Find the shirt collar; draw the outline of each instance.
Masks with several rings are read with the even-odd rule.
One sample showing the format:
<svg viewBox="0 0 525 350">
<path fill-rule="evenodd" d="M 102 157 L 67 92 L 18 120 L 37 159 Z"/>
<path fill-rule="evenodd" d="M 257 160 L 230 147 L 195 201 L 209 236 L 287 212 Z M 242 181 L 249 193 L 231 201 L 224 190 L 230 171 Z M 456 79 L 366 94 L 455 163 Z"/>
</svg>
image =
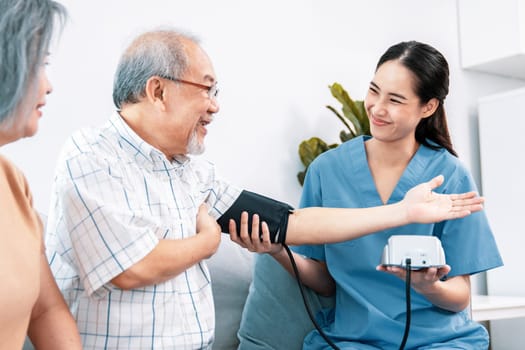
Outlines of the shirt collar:
<svg viewBox="0 0 525 350">
<path fill-rule="evenodd" d="M 121 147 L 138 162 L 144 164 L 142 165 L 150 164 L 150 167 L 156 168 L 160 166 L 165 166 L 167 162 L 170 168 L 182 167 L 188 163 L 190 159 L 187 155 L 180 155 L 174 156 L 171 160 L 166 158 L 165 154 L 142 139 L 124 120 L 118 112 L 114 112 L 110 117 L 109 122 L 114 129 L 121 141 Z"/>
</svg>

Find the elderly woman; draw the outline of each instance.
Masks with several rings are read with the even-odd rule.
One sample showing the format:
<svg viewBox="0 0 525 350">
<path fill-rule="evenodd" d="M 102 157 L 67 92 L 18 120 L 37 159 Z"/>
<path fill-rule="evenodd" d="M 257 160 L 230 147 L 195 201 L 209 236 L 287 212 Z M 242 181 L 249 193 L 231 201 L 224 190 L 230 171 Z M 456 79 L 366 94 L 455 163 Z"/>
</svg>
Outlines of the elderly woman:
<svg viewBox="0 0 525 350">
<path fill-rule="evenodd" d="M 10 161 L 0 155 L 0 279 L 2 286 L 0 290 L 0 349 L 21 349 L 27 333 L 37 349 L 81 349 L 80 340 L 75 323 L 57 287 L 49 268 L 44 252 L 42 223 L 32 206 L 32 198 L 25 177 Z M 55 2 L 48 0 L 0 0 L 0 146 L 16 141 L 21 138 L 33 136 L 37 130 L 42 108 L 51 89 L 45 70 L 49 42 L 52 36 L 54 20 L 65 16 L 65 9 Z"/>
</svg>

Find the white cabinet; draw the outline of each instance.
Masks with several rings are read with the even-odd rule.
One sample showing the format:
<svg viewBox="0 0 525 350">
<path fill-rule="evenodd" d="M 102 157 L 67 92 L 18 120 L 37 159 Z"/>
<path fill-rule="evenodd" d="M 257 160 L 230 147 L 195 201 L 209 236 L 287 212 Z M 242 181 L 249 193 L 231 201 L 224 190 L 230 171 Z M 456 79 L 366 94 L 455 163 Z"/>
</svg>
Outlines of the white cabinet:
<svg viewBox="0 0 525 350">
<path fill-rule="evenodd" d="M 485 97 L 479 100 L 479 127 L 481 174 L 482 191 L 487 200 L 485 207 L 504 261 L 505 266 L 486 272 L 488 295 L 497 296 L 516 296 L 525 297 L 525 279 L 523 275 L 522 260 L 525 255 L 525 226 L 522 222 L 525 217 L 525 179 L 525 129 L 525 88 Z M 465 69 L 525 80 L 525 0 L 457 0 L 461 64 Z M 490 321 L 491 350 L 523 350 L 525 342 L 525 317 L 515 319 Z"/>
<path fill-rule="evenodd" d="M 461 53 L 461 59 L 463 68 L 517 78 L 525 80 L 525 0 L 458 0 L 458 16 Z"/>
<path fill-rule="evenodd" d="M 479 99 L 479 126 L 482 190 L 487 201 L 485 209 L 493 230 L 504 261 L 504 266 L 487 272 L 487 287 L 489 295 L 504 296 L 518 296 L 525 297 L 525 280 L 523 270 L 523 260 L 525 256 L 525 203 L 525 89 L 519 89 Z M 525 342 L 525 318 L 509 320 L 500 320 L 491 322 L 492 350 L 523 350 Z"/>
</svg>

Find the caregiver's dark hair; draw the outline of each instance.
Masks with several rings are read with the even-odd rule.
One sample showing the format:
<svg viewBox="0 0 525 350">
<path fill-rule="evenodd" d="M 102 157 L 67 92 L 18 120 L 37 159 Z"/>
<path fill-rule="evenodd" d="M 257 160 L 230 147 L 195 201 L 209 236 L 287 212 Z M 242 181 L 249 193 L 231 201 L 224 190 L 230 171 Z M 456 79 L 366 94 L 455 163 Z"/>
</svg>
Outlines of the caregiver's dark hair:
<svg viewBox="0 0 525 350">
<path fill-rule="evenodd" d="M 399 43 L 390 47 L 381 57 L 376 67 L 376 71 L 386 61 L 397 60 L 405 67 L 413 73 L 415 84 L 414 91 L 423 104 L 435 97 L 440 103 L 434 114 L 429 117 L 422 119 L 416 128 L 415 137 L 418 142 L 426 146 L 433 148 L 437 148 L 434 144 L 429 144 L 429 140 L 446 149 L 455 156 L 458 156 L 453 148 L 447 124 L 446 116 L 444 108 L 444 101 L 448 93 L 449 83 L 449 69 L 447 61 L 441 53 L 431 46 L 426 44 L 415 41 L 408 41 Z"/>
</svg>

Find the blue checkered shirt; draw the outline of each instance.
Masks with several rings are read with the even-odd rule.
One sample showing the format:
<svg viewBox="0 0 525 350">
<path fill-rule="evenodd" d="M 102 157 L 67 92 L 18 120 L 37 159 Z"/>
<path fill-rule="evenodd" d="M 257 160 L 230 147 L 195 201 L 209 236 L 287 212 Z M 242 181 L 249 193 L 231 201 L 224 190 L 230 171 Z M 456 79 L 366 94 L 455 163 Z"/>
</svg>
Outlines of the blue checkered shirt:
<svg viewBox="0 0 525 350">
<path fill-rule="evenodd" d="M 174 278 L 158 284 L 131 290 L 122 290 L 110 283 L 112 279 L 146 256 L 161 239 L 182 239 L 196 234 L 196 217 L 199 205 L 206 201 L 212 215 L 217 218 L 227 209 L 240 194 L 240 190 L 217 178 L 213 165 L 199 158 L 180 157 L 170 161 L 161 152 L 145 142 L 125 123 L 118 113 L 114 113 L 106 125 L 99 129 L 88 129 L 77 132 L 66 142 L 58 162 L 46 232 L 46 243 L 50 265 L 58 284 L 76 319 L 85 349 L 209 349 L 213 341 L 215 322 L 210 276 L 204 260 Z"/>
</svg>

